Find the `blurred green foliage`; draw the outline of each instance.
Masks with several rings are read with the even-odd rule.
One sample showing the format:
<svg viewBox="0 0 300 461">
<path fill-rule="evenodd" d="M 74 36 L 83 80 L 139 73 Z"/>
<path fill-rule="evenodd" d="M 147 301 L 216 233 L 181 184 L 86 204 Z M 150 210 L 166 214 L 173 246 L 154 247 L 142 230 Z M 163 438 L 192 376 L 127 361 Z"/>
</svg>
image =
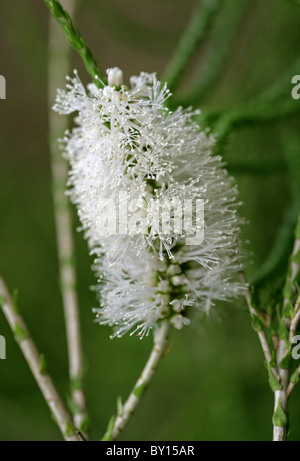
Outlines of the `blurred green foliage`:
<svg viewBox="0 0 300 461">
<path fill-rule="evenodd" d="M 0 100 L 0 272 L 12 290 L 17 287 L 19 306 L 41 352 L 45 354 L 49 370 L 63 396 L 68 394 L 67 357 L 59 284 L 51 190 L 50 163 L 47 142 L 47 34 L 48 12 L 43 2 L 3 0 L 0 7 L 1 74 L 5 76 L 7 84 L 7 100 Z M 230 304 L 219 304 L 211 318 L 204 319 L 200 329 L 187 329 L 172 334 L 172 345 L 141 405 L 120 440 L 271 440 L 273 396 L 269 388 L 261 350 L 243 300 Z M 285 273 L 288 255 L 291 249 L 293 226 L 300 201 L 300 146 L 299 123 L 300 101 L 292 100 L 288 81 L 279 103 L 295 105 L 291 115 L 270 117 L 266 120 L 247 120 L 237 125 L 221 146 L 221 152 L 239 186 L 242 205 L 239 213 L 249 221 L 243 231 L 249 256 L 248 277 L 259 282 L 261 299 L 268 304 L 271 292 L 276 294 Z M 225 59 L 201 100 L 204 114 L 223 114 L 249 104 L 258 104 L 257 96 L 271 88 L 299 57 L 298 45 L 300 38 L 300 5 L 289 0 L 251 0 L 246 6 L 238 22 Z M 144 70 L 162 75 L 196 4 L 193 0 L 83 0 L 76 22 L 103 70 L 117 65 L 124 70 L 125 78 Z M 76 243 L 78 279 L 86 368 L 86 390 L 92 428 L 92 440 L 100 439 L 115 408 L 118 395 L 126 398 L 142 367 L 151 347 L 150 337 L 141 341 L 135 337 L 109 340 L 110 329 L 96 325 L 90 308 L 97 302 L 89 288 L 94 282 L 87 249 L 82 235 L 76 233 Z M 1 312 L 0 333 L 7 338 L 7 360 L 0 360 L 0 440 L 61 440 L 60 435 Z M 184 95 L 194 78 L 193 88 L 211 53 L 210 38 L 218 42 L 213 32 L 208 33 L 186 72 L 177 94 Z M 300 389 L 296 388 L 290 402 L 290 440 L 300 440 Z M 89 79 L 78 57 L 74 55 L 74 64 L 85 81 Z M 268 108 L 270 114 L 279 104 L 271 98 Z M 218 115 L 211 118 L 217 128 L 223 119 Z M 74 229 L 79 225 L 74 213 Z"/>
</svg>

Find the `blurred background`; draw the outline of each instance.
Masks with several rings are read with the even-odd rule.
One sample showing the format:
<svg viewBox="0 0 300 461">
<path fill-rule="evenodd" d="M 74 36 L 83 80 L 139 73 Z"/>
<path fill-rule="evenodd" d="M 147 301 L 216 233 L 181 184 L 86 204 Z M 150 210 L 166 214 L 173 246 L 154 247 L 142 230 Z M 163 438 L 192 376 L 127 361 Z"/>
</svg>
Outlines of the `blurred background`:
<svg viewBox="0 0 300 461">
<path fill-rule="evenodd" d="M 251 117 L 236 125 L 222 146 L 222 154 L 231 174 L 236 177 L 242 203 L 240 213 L 248 222 L 242 230 L 250 260 L 246 271 L 249 279 L 259 282 L 261 296 L 269 303 L 269 293 L 280 288 L 292 243 L 292 234 L 300 199 L 300 142 L 299 127 L 300 102 L 291 98 L 291 77 L 300 72 L 299 50 L 300 32 L 300 4 L 293 0 L 246 1 L 226 0 L 214 26 L 195 55 L 175 92 L 178 101 L 188 101 L 188 92 L 196 86 L 209 67 L 211 55 L 221 46 L 218 71 L 197 100 L 205 114 L 218 114 L 257 100 L 257 96 L 275 85 L 285 73 L 287 85 L 280 95 L 280 105 L 271 96 L 268 115 L 253 123 Z M 46 355 L 48 367 L 63 397 L 68 397 L 67 357 L 62 306 L 59 286 L 47 127 L 47 37 L 49 14 L 43 1 L 0 0 L 0 74 L 6 77 L 7 91 L 6 100 L 0 100 L 0 271 L 11 291 L 17 290 L 19 307 L 40 351 Z M 119 440 L 271 440 L 273 400 L 257 336 L 253 331 L 246 306 L 241 298 L 234 303 L 217 305 L 215 315 L 203 320 L 199 329 L 187 328 L 172 333 L 172 345 L 139 408 Z M 163 75 L 197 3 L 192 0 L 81 0 L 75 22 L 103 69 L 116 66 L 124 70 L 125 79 L 142 71 L 153 72 Z M 141 341 L 135 337 L 109 340 L 110 329 L 96 324 L 91 309 L 97 303 L 89 288 L 94 282 L 89 254 L 81 233 L 75 233 L 78 282 L 86 373 L 86 392 L 93 440 L 101 439 L 111 415 L 116 413 L 117 396 L 126 398 L 138 376 L 151 348 L 150 337 Z M 0 440 L 61 440 L 60 434 L 3 316 L 0 311 L 0 334 L 6 337 L 7 359 L 0 361 Z M 290 440 L 300 440 L 300 388 L 296 387 L 290 401 Z M 73 54 L 73 64 L 85 82 L 90 80 L 78 57 Z M 298 71 L 288 72 L 298 60 Z M 74 212 L 74 229 L 79 225 Z"/>
</svg>

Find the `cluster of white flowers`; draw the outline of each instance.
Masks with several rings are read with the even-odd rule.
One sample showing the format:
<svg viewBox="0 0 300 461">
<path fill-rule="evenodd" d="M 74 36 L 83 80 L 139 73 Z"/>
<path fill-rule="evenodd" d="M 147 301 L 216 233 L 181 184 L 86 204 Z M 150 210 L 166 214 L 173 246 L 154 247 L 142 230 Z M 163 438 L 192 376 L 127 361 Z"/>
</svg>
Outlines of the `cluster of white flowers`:
<svg viewBox="0 0 300 461">
<path fill-rule="evenodd" d="M 239 241 L 240 223 L 236 213 L 237 188 L 225 169 L 220 157 L 213 155 L 214 136 L 200 130 L 193 118 L 196 112 L 179 108 L 172 113 L 166 106 L 165 101 L 170 95 L 166 85 L 162 86 L 154 74 L 143 73 L 130 79 L 130 89 L 123 85 L 121 70 L 116 68 L 108 70 L 108 84 L 102 88 L 90 83 L 86 89 L 76 74 L 69 80 L 66 90 L 58 90 L 54 109 L 62 114 L 77 112 L 75 128 L 64 137 L 64 151 L 70 165 L 68 194 L 75 205 L 91 251 L 95 256 L 94 267 L 98 280 L 97 288 L 101 307 L 96 309 L 99 323 L 114 326 L 114 337 L 129 331 L 143 337 L 165 317 L 178 329 L 190 323 L 193 313 L 210 310 L 215 300 L 227 300 L 238 295 L 242 288 L 235 278 L 241 267 Z M 147 218 L 145 232 L 111 231 L 103 232 L 103 221 L 111 222 L 112 211 L 106 203 L 118 202 L 124 192 L 128 200 L 119 206 L 120 213 L 127 214 L 127 219 L 133 221 L 137 229 L 154 199 L 159 203 L 184 203 L 188 200 L 201 200 L 204 205 L 204 231 L 202 244 L 186 245 L 186 237 L 203 232 L 203 221 L 198 219 L 194 208 L 184 230 L 176 225 L 178 208 L 170 208 L 168 232 Z"/>
</svg>

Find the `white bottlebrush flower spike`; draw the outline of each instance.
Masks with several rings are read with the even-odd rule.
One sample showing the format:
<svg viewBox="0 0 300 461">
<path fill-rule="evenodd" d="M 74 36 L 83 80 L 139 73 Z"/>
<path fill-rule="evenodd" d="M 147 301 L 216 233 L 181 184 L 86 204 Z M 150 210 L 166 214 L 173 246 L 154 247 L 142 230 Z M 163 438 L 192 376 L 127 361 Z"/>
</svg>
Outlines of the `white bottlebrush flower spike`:
<svg viewBox="0 0 300 461">
<path fill-rule="evenodd" d="M 240 223 L 236 213 L 237 190 L 232 179 L 228 175 L 219 156 L 213 155 L 214 137 L 200 130 L 193 120 L 194 111 L 179 108 L 173 113 L 164 104 L 170 94 L 165 84 L 162 88 L 155 74 L 142 73 L 130 79 L 130 89 L 122 85 L 122 72 L 117 68 L 108 70 L 108 85 L 100 89 L 94 84 L 84 87 L 77 75 L 69 79 L 66 91 L 59 89 L 54 109 L 62 114 L 77 112 L 76 126 L 64 139 L 65 155 L 70 164 L 69 182 L 71 199 L 77 207 L 80 220 L 91 250 L 95 257 L 94 267 L 98 278 L 97 288 L 101 307 L 96 309 L 100 323 L 115 326 L 114 336 L 120 336 L 127 331 L 136 332 L 142 337 L 163 318 L 168 318 L 173 326 L 179 329 L 190 323 L 193 313 L 210 310 L 215 300 L 227 300 L 238 295 L 243 288 L 235 280 L 237 271 L 241 269 L 241 259 L 239 255 L 239 241 Z M 191 201 L 204 204 L 204 235 L 202 222 L 193 207 L 189 219 L 185 219 L 188 212 L 183 205 Z M 169 215 L 164 222 L 167 227 L 162 227 L 161 216 L 155 223 L 155 205 L 172 204 Z M 203 236 L 197 244 L 188 245 L 186 239 L 194 234 Z M 180 210 L 183 214 L 182 220 L 177 218 Z"/>
</svg>

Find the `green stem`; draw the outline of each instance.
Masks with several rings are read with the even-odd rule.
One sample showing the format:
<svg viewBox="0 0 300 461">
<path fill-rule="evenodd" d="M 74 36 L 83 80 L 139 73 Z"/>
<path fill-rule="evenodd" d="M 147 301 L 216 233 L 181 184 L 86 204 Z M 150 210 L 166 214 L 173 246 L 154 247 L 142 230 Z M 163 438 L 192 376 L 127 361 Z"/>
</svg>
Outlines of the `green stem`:
<svg viewBox="0 0 300 461">
<path fill-rule="evenodd" d="M 243 160 L 232 159 L 226 166 L 227 170 L 232 173 L 237 174 L 253 175 L 262 176 L 270 175 L 276 173 L 286 173 L 287 167 L 285 162 L 280 159 L 264 160 L 266 159 L 255 159 Z"/>
<path fill-rule="evenodd" d="M 270 104 L 280 100 L 283 101 L 292 99 L 291 94 L 292 87 L 291 80 L 293 76 L 299 74 L 300 63 L 300 59 L 299 57 L 293 61 L 281 74 L 270 82 L 260 94 L 256 99 L 256 103 L 268 103 Z"/>
<path fill-rule="evenodd" d="M 162 79 L 164 81 L 168 81 L 168 88 L 173 91 L 177 85 L 198 45 L 204 38 L 207 31 L 211 25 L 223 1 L 224 0 L 204 0 L 199 2 L 195 10 L 192 14 L 191 20 L 183 34 L 175 51 L 173 58 L 167 68 Z"/>
<path fill-rule="evenodd" d="M 49 9 L 54 17 L 58 22 L 64 31 L 68 42 L 80 55 L 86 68 L 86 69 L 93 79 L 96 85 L 100 88 L 106 84 L 106 80 L 103 76 L 99 68 L 98 64 L 96 60 L 87 46 L 82 36 L 79 31 L 74 28 L 72 21 L 68 13 L 62 6 L 58 0 L 44 0 Z"/>
<path fill-rule="evenodd" d="M 214 126 L 215 131 L 218 135 L 218 143 L 220 146 L 225 142 L 232 131 L 238 127 L 255 123 L 269 123 L 281 118 L 291 115 L 299 111 L 299 107 L 292 99 L 285 102 L 280 102 L 275 105 L 250 103 L 250 104 L 240 108 L 231 110 L 225 113 L 219 118 Z"/>
<path fill-rule="evenodd" d="M 262 283 L 272 275 L 280 267 L 286 264 L 286 255 L 291 244 L 294 230 L 300 210 L 300 184 L 299 180 L 300 174 L 300 158 L 299 153 L 300 149 L 300 145 L 297 132 L 291 128 L 286 128 L 281 132 L 282 149 L 284 154 L 287 167 L 286 168 L 288 175 L 290 191 L 291 202 L 286 209 L 284 213 L 282 222 L 279 228 L 272 248 L 267 258 L 261 268 L 254 276 L 252 283 L 257 285 Z"/>
<path fill-rule="evenodd" d="M 292 240 L 293 231 L 297 218 L 298 211 L 294 204 L 291 204 L 285 211 L 274 241 L 271 249 L 265 260 L 257 272 L 251 277 L 251 283 L 257 287 L 262 285 L 274 275 L 279 268 L 285 265 L 287 252 Z"/>
<path fill-rule="evenodd" d="M 275 82 L 268 85 L 260 94 L 256 96 L 249 102 L 240 107 L 229 109 L 210 109 L 205 111 L 197 117 L 197 121 L 202 127 L 208 126 L 213 129 L 218 135 L 218 149 L 221 149 L 230 134 L 238 127 L 249 124 L 258 123 L 269 123 L 274 121 L 294 114 L 299 112 L 300 108 L 299 104 L 291 98 L 291 92 L 292 87 L 291 80 L 293 75 L 298 73 L 300 64 L 300 59 L 298 58 L 277 78 Z"/>
<path fill-rule="evenodd" d="M 188 90 L 183 92 L 176 100 L 176 104 L 186 106 L 195 105 L 199 103 L 216 81 L 230 52 L 236 34 L 237 28 L 240 23 L 241 17 L 249 0 L 236 0 L 229 2 L 225 2 L 222 10 L 211 33 L 211 37 L 208 44 L 207 57 L 195 73 L 194 81 L 189 86 Z"/>
</svg>

